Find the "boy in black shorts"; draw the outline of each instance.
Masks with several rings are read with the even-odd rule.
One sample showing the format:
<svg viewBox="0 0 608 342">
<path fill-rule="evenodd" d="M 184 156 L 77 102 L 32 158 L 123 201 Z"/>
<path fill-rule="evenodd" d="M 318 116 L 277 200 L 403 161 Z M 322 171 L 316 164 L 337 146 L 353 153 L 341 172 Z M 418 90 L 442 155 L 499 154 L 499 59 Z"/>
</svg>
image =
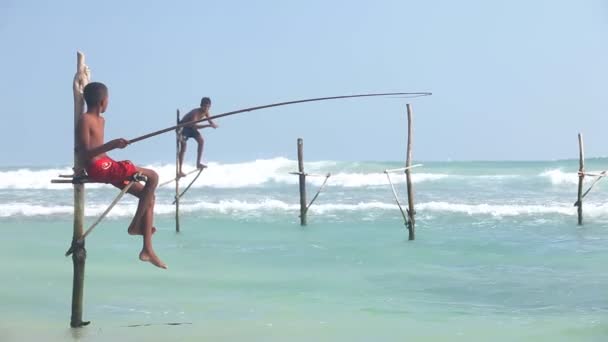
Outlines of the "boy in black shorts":
<svg viewBox="0 0 608 342">
<path fill-rule="evenodd" d="M 211 101 L 209 97 L 203 97 L 199 108 L 195 108 L 188 113 L 180 120 L 180 124 L 184 123 L 193 122 L 192 124 L 183 127 L 180 141 L 179 164 L 179 176 L 182 177 L 186 176 L 182 169 L 183 161 L 187 146 L 187 141 L 189 138 L 193 138 L 198 142 L 197 159 L 197 168 L 200 169 L 208 167 L 201 162 L 204 145 L 204 140 L 198 129 L 209 127 L 216 128 L 219 126 L 209 119 L 209 124 L 196 124 L 195 122 L 201 120 L 206 117 L 210 117 L 209 112 Z"/>
</svg>

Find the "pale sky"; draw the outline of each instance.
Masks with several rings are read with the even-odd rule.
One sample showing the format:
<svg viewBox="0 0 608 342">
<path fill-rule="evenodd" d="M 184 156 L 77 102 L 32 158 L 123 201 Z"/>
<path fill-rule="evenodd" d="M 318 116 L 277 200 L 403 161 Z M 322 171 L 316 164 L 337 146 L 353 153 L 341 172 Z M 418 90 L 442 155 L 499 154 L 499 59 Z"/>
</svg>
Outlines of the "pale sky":
<svg viewBox="0 0 608 342">
<path fill-rule="evenodd" d="M 0 113 L 2 117 L 0 165 L 69 165 L 72 151 L 72 84 L 77 50 L 85 52 L 94 80 L 106 83 L 110 89 L 110 106 L 106 116 L 106 138 L 130 138 L 174 124 L 176 107 L 184 112 L 198 105 L 202 96 L 212 97 L 212 113 L 294 99 L 370 92 L 431 91 L 434 96 L 411 100 L 415 112 L 414 160 L 539 160 L 577 157 L 577 131 L 583 131 L 588 156 L 608 156 L 608 95 L 608 0 L 506 1 L 316 1 L 42 1 L 0 0 Z M 306 160 L 403 160 L 405 147 L 405 99 L 362 99 L 291 106 L 243 114 L 219 120 L 220 129 L 203 132 L 207 139 L 205 161 L 233 162 L 281 156 L 295 159 L 297 137 L 304 137 Z M 174 137 L 171 133 L 130 146 L 110 156 L 146 163 L 174 161 Z M 188 159 L 194 160 L 192 143 Z"/>
</svg>

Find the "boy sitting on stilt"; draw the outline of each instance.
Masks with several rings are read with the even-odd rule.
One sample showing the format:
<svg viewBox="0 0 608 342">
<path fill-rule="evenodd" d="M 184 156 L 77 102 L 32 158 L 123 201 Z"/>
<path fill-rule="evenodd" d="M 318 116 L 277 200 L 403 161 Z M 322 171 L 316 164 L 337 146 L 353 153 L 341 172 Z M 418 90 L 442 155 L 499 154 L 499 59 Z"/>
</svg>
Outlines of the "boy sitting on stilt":
<svg viewBox="0 0 608 342">
<path fill-rule="evenodd" d="M 209 119 L 209 124 L 196 124 L 195 122 L 201 120 L 206 117 L 209 118 L 209 111 L 211 104 L 211 100 L 207 97 L 203 97 L 199 108 L 195 108 L 188 113 L 180 120 L 180 124 L 191 122 L 193 124 L 183 127 L 180 141 L 179 164 L 179 177 L 185 177 L 186 175 L 182 170 L 183 161 L 187 146 L 187 141 L 189 138 L 193 138 L 198 142 L 197 159 L 197 168 L 202 169 L 208 167 L 201 162 L 204 145 L 204 140 L 198 129 L 209 127 L 216 128 L 219 126 Z"/>
<path fill-rule="evenodd" d="M 106 111 L 109 100 L 109 95 L 107 87 L 103 83 L 91 82 L 84 89 L 84 98 L 87 105 L 87 111 L 81 115 L 77 127 L 78 140 L 77 145 L 77 150 L 80 159 L 85 166 L 89 179 L 95 182 L 109 183 L 120 189 L 124 188 L 132 178 L 138 172 L 147 177 L 145 186 L 138 183 L 133 184 L 128 192 L 139 199 L 138 207 L 131 223 L 128 228 L 128 234 L 133 235 L 143 235 L 143 247 L 139 255 L 140 260 L 149 262 L 158 267 L 166 269 L 167 267 L 155 253 L 152 244 L 152 234 L 157 230 L 153 226 L 155 198 L 155 191 L 158 184 L 158 174 L 152 170 L 135 166 L 129 161 L 114 161 L 105 153 L 120 148 L 124 148 L 129 144 L 128 140 L 120 138 L 104 143 L 104 135 L 105 119 L 101 114 Z"/>
</svg>

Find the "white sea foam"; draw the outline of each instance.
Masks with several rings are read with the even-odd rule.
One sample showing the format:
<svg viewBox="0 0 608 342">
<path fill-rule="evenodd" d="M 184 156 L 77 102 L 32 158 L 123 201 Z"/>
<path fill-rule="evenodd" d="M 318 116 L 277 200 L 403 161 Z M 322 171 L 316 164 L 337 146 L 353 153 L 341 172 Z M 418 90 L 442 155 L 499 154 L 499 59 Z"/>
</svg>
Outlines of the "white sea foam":
<svg viewBox="0 0 608 342">
<path fill-rule="evenodd" d="M 559 215 L 572 216 L 576 215 L 576 209 L 571 204 L 561 203 L 548 205 L 526 204 L 469 204 L 432 201 L 417 204 L 416 208 L 419 213 L 453 213 L 476 216 L 511 217 L 516 216 Z M 182 204 L 179 209 L 184 213 L 215 213 L 224 214 L 241 213 L 296 212 L 300 209 L 298 204 L 271 199 L 254 202 L 235 200 L 226 200 L 215 202 L 204 202 Z M 24 203 L 11 203 L 9 204 L 0 204 L 0 217 L 71 215 L 73 206 L 61 205 L 43 205 Z M 311 212 L 318 214 L 329 214 L 343 212 L 398 210 L 394 203 L 371 201 L 370 202 L 348 203 L 330 203 L 316 204 L 311 207 Z M 608 216 L 608 204 L 585 203 L 585 214 L 592 217 Z M 136 208 L 135 202 L 118 204 L 111 212 L 109 217 L 119 217 L 132 216 Z M 97 216 L 105 210 L 106 205 L 88 205 L 85 212 L 86 216 Z M 155 212 L 160 215 L 173 214 L 174 206 L 170 204 L 157 204 Z"/>
<path fill-rule="evenodd" d="M 235 200 L 227 200 L 215 202 L 201 202 L 190 204 L 180 204 L 180 211 L 184 213 L 199 212 L 215 212 L 225 214 L 236 212 L 299 211 L 299 204 L 291 204 L 278 200 L 268 199 L 257 202 L 250 202 Z M 0 204 L 0 217 L 61 215 L 72 214 L 73 210 L 72 206 L 62 205 L 55 205 L 43 206 L 34 204 L 22 203 L 12 203 L 8 204 Z M 395 209 L 396 205 L 379 202 L 363 202 L 355 204 L 320 204 L 311 207 L 311 212 L 320 213 L 343 211 L 351 211 L 375 209 Z M 115 206 L 107 217 L 115 217 L 132 216 L 136 209 L 136 203 L 123 203 Z M 95 216 L 99 215 L 106 209 L 106 205 L 88 205 L 85 211 L 85 216 Z M 157 204 L 155 207 L 155 213 L 160 215 L 173 213 L 175 206 L 168 204 Z"/>
<path fill-rule="evenodd" d="M 275 159 L 257 160 L 249 162 L 225 164 L 212 162 L 193 186 L 198 187 L 230 188 L 257 187 L 273 183 L 293 185 L 297 183 L 298 177 L 288 173 L 297 171 L 297 162 L 284 158 L 273 158 Z M 71 174 L 71 168 L 62 168 L 37 170 L 23 169 L 0 172 L 0 189 L 71 189 L 71 184 L 51 184 L 50 180 L 61 174 Z M 355 187 L 380 186 L 388 184 L 386 177 L 379 169 L 378 172 L 365 173 L 361 172 L 346 172 L 338 171 L 334 173 L 328 182 L 328 186 Z M 306 163 L 306 169 L 308 173 L 324 174 L 337 168 L 338 163 L 333 161 L 318 161 Z M 175 166 L 171 164 L 155 164 L 143 166 L 153 169 L 160 175 L 160 183 L 173 179 L 175 175 Z M 446 178 L 448 174 L 438 174 L 417 172 L 413 174 L 413 182 L 437 181 Z M 309 177 L 308 181 L 313 185 L 319 186 L 323 181 L 325 177 Z M 396 183 L 405 182 L 405 177 L 401 175 L 393 175 L 392 180 Z M 88 184 L 87 188 L 97 188 L 103 186 L 98 184 Z M 192 165 L 184 165 L 184 171 L 195 169 Z M 188 182 L 196 175 L 191 173 L 183 182 Z M 168 184 L 164 188 L 171 188 L 173 184 Z"/>
<path fill-rule="evenodd" d="M 55 169 L 33 170 L 24 168 L 22 169 L 0 172 L 0 189 L 67 189 L 71 188 L 71 184 L 51 184 L 50 181 L 56 178 L 61 174 L 72 174 L 72 169 L 65 167 L 67 168 Z M 99 185 L 95 184 L 90 185 L 97 188 Z"/>
<path fill-rule="evenodd" d="M 564 172 L 560 169 L 551 169 L 543 172 L 538 176 L 548 178 L 553 185 L 561 185 L 565 184 L 570 185 L 578 183 L 578 176 L 576 172 Z"/>
<path fill-rule="evenodd" d="M 542 205 L 531 204 L 529 205 L 471 204 L 465 204 L 442 202 L 428 202 L 417 205 L 417 210 L 420 211 L 460 213 L 470 215 L 489 215 L 498 217 L 529 215 L 557 214 L 562 215 L 576 215 L 576 209 L 570 204 Z M 608 214 L 608 205 L 601 205 L 597 206 L 587 205 L 585 209 L 590 215 L 594 215 Z"/>
<path fill-rule="evenodd" d="M 289 173 L 297 170 L 297 162 L 286 158 L 275 158 L 239 163 L 224 163 L 210 162 L 208 167 L 192 187 L 233 188 L 260 187 L 274 184 L 293 185 L 297 184 L 298 177 Z M 306 162 L 306 171 L 315 174 L 333 173 L 328 182 L 329 187 L 346 187 L 350 188 L 383 186 L 388 184 L 386 176 L 380 169 L 376 170 L 363 163 L 344 163 L 333 161 Z M 38 170 L 25 168 L 16 170 L 0 171 L 0 189 L 71 189 L 71 184 L 51 184 L 50 180 L 61 174 L 71 174 L 71 169 L 66 167 Z M 445 180 L 464 181 L 507 181 L 520 178 L 525 176 L 513 174 L 498 174 L 466 175 L 429 172 L 421 168 L 416 170 L 412 175 L 414 183 L 433 182 Z M 560 169 L 550 169 L 536 176 L 546 179 L 553 185 L 570 185 L 577 184 L 578 177 L 576 172 L 565 172 Z M 171 164 L 154 164 L 143 166 L 153 169 L 159 174 L 161 183 L 173 179 L 175 175 L 175 166 Z M 405 174 L 392 174 L 391 179 L 394 183 L 401 184 L 405 182 Z M 308 177 L 307 181 L 318 187 L 323 181 L 325 177 Z M 193 165 L 184 165 L 184 171 L 194 170 Z M 88 188 L 98 188 L 103 185 L 89 183 Z M 195 174 L 191 174 L 185 179 L 184 183 L 192 180 Z M 163 187 L 167 189 L 174 187 L 171 183 Z"/>
</svg>

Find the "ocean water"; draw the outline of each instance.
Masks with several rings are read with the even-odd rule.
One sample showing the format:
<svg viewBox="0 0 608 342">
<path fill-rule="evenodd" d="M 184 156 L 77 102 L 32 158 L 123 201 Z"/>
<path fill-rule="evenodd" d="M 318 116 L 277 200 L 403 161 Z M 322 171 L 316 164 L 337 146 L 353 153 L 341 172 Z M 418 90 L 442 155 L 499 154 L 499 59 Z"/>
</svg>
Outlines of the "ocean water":
<svg viewBox="0 0 608 342">
<path fill-rule="evenodd" d="M 299 227 L 297 176 L 287 174 L 298 167 L 294 161 L 280 158 L 233 164 L 212 163 L 182 201 L 181 234 L 174 233 L 173 184 L 158 189 L 155 249 L 170 268 L 164 271 L 137 260 L 142 238 L 129 236 L 125 231 L 137 203 L 127 196 L 87 239 L 84 319 L 93 323 L 84 329 L 69 329 L 72 269 L 71 259 L 63 256 L 71 241 L 72 188 L 48 182 L 59 173 L 69 173 L 69 168 L 1 168 L 0 177 L 0 341 L 480 341 L 608 341 L 608 185 L 600 182 L 584 201 L 585 226 L 576 226 L 577 161 L 521 162 L 429 162 L 414 170 L 417 217 L 416 241 L 407 241 L 407 233 L 383 170 L 402 166 L 397 162 L 311 162 L 306 164 L 308 173 L 333 173 L 327 187 L 310 210 L 307 227 Z M 118 191 L 107 185 L 87 185 L 87 225 L 104 210 Z M 175 173 L 173 164 L 150 165 L 167 181 Z M 587 170 L 608 170 L 608 159 L 588 159 Z M 400 197 L 405 200 L 405 176 L 393 175 Z M 324 178 L 309 178 L 308 197 L 313 196 Z"/>
</svg>

